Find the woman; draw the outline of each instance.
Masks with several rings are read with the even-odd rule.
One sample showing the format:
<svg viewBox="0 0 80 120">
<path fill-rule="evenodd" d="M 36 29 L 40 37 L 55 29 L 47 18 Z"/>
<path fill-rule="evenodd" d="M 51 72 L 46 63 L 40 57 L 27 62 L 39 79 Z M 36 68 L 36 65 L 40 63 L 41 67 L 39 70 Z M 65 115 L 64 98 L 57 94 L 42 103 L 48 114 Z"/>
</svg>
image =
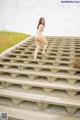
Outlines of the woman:
<svg viewBox="0 0 80 120">
<path fill-rule="evenodd" d="M 39 20 L 39 22 L 37 28 L 37 35 L 35 37 L 35 42 L 36 48 L 34 54 L 34 59 L 36 59 L 37 54 L 39 50 L 40 44 L 41 43 L 44 45 L 43 48 L 42 54 L 45 54 L 45 51 L 47 47 L 47 41 L 43 35 L 42 33 L 44 30 L 45 24 L 45 20 L 42 16 Z"/>
</svg>

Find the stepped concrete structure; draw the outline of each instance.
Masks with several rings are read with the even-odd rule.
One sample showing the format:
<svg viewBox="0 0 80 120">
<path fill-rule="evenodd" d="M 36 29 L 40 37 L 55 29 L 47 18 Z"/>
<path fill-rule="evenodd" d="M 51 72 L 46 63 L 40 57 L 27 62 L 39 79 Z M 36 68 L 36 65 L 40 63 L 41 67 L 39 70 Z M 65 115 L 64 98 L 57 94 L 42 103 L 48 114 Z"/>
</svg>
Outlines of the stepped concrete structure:
<svg viewBox="0 0 80 120">
<path fill-rule="evenodd" d="M 0 112 L 8 112 L 8 114 L 9 120 L 80 120 L 80 69 L 76 68 L 73 67 L 73 64 L 74 58 L 80 51 L 80 38 L 78 37 L 63 37 L 45 36 L 48 42 L 48 46 L 46 51 L 46 55 L 42 55 L 42 45 L 41 43 L 40 49 L 38 53 L 36 61 L 35 59 L 34 61 L 33 56 L 35 48 L 34 39 L 34 35 L 29 38 L 24 40 L 20 43 L 4 52 L 0 55 Z"/>
</svg>

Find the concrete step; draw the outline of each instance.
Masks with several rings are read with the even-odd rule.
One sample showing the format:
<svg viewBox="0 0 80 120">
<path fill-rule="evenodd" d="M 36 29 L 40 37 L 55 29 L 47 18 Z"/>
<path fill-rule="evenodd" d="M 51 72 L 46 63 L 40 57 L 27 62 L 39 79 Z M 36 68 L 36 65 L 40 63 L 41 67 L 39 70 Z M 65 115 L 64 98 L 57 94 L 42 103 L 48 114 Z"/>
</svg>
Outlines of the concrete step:
<svg viewBox="0 0 80 120">
<path fill-rule="evenodd" d="M 20 70 L 15 70 L 15 71 L 11 69 L 4 69 L 4 68 L 2 68 L 0 69 L 0 76 L 5 74 L 5 73 L 8 73 L 12 78 L 16 78 L 17 76 L 24 75 L 28 77 L 28 79 L 30 79 L 30 80 L 35 80 L 35 78 L 39 77 L 39 76 L 45 77 L 47 81 L 49 81 L 49 82 L 54 82 L 56 79 L 61 78 L 63 79 L 63 78 L 68 81 L 70 84 L 74 84 L 77 81 L 80 80 L 80 76 L 77 75 L 74 75 L 72 76 L 72 75 L 66 75 L 66 74 L 63 74 L 61 75 L 61 74 L 58 74 L 56 73 L 56 74 L 52 74 L 52 73 L 46 73 L 42 71 L 42 72 L 37 72 L 36 73 L 34 71 L 31 70 L 27 70 L 27 71 L 25 70 L 20 71 Z M 63 76 L 63 75 L 65 75 Z M 3 73 L 4 73 L 4 74 Z"/>
<path fill-rule="evenodd" d="M 66 98 L 54 97 L 42 95 L 35 94 L 29 93 L 20 92 L 9 90 L 11 91 L 8 90 L 0 89 L 0 99 L 1 97 L 10 98 L 12 101 L 12 105 L 17 106 L 18 108 L 19 104 L 20 104 L 24 101 L 28 101 L 35 102 L 37 105 L 39 110 L 44 110 L 50 105 L 55 105 L 64 106 L 66 109 L 68 113 L 73 114 L 80 108 L 80 100 L 77 100 L 76 98 L 76 100 L 69 98 L 70 99 Z"/>
<path fill-rule="evenodd" d="M 70 51 L 66 50 L 68 51 L 63 51 L 53 50 L 51 51 L 47 50 L 47 55 L 50 55 L 48 56 L 53 55 L 58 54 L 56 55 L 60 54 L 58 55 L 68 56 L 73 55 L 77 55 L 79 53 L 75 53 L 77 52 L 75 51 L 71 52 L 73 51 Z M 14 53 L 27 54 L 33 54 L 35 49 L 36 48 L 32 49 L 20 50 L 16 49 L 11 51 L 10 53 Z M 42 49 L 39 49 L 41 50 L 37 53 L 42 54 Z M 80 50 L 77 51 L 78 52 L 80 52 Z"/>
<path fill-rule="evenodd" d="M 76 53 L 80 51 L 79 49 L 75 49 L 73 46 L 73 48 L 69 47 L 71 48 L 65 48 L 67 47 L 62 48 L 57 46 L 55 48 L 55 44 L 51 49 L 51 46 L 48 46 L 47 51 L 46 49 L 47 53 L 48 53 L 52 52 L 50 53 L 56 52 L 53 54 L 60 53 L 69 53 L 69 52 L 73 54 L 73 53 L 76 54 L 78 54 Z M 22 51 L 26 52 L 28 51 L 32 52 L 32 49 L 34 51 L 35 50 L 35 46 L 30 46 L 26 47 L 20 46 L 18 47 L 14 50 L 18 50 L 24 52 Z M 42 47 L 41 45 L 39 53 L 41 53 L 43 48 Z M 13 50 L 12 49 L 12 51 L 13 51 Z"/>
<path fill-rule="evenodd" d="M 26 110 L 21 109 L 12 107 L 1 105 L 0 104 L 0 109 L 1 107 L 0 112 L 2 112 L 7 111 L 8 113 L 9 120 L 61 120 L 59 119 L 64 120 L 79 120 L 80 118 L 78 117 L 76 117 L 69 115 L 68 116 L 64 115 L 50 114 L 45 113 L 36 111 L 32 111 Z"/>
<path fill-rule="evenodd" d="M 65 59 L 66 61 L 71 60 L 75 57 L 74 56 L 70 56 L 66 57 L 68 56 L 63 56 L 57 55 L 55 54 L 54 56 L 50 55 L 46 55 L 48 54 L 44 55 L 44 57 L 41 53 L 41 55 L 37 55 L 37 57 L 39 57 L 43 59 L 49 59 L 51 58 L 53 60 Z M 28 58 L 33 57 L 33 53 L 32 55 L 30 54 L 26 54 L 12 53 L 7 53 L 6 56 L 9 57 L 18 57 L 16 58 L 24 57 Z M 43 56 L 43 58 L 41 57 Z"/>
<path fill-rule="evenodd" d="M 0 62 L 0 67 L 4 68 L 5 69 L 9 69 L 7 68 L 14 67 L 12 68 L 16 67 L 20 70 L 26 69 L 29 68 L 34 68 L 32 69 L 36 72 L 46 69 L 45 70 L 50 72 L 53 73 L 57 73 L 61 71 L 67 74 L 74 75 L 78 72 L 79 74 L 80 70 L 80 69 L 71 68 L 65 67 L 55 67 L 51 65 L 46 66 L 48 65 L 38 65 L 32 64 L 34 65 L 30 64 L 27 64 L 23 63 L 25 64 L 21 63 L 13 63 L 15 64 L 12 63 Z"/>
<path fill-rule="evenodd" d="M 77 99 L 77 98 L 79 95 L 80 89 L 80 85 L 78 86 L 79 85 L 74 85 L 66 84 L 66 87 L 65 84 L 59 84 L 55 83 L 51 84 L 53 83 L 43 82 L 42 84 L 42 81 L 34 81 L 19 79 L 21 80 L 15 79 L 15 80 L 11 78 L 12 79 L 10 79 L 6 77 L 7 78 L 0 78 L 0 84 L 1 82 L 0 87 L 6 89 L 10 88 L 8 89 L 12 88 L 13 89 L 15 85 L 15 89 L 19 87 L 20 89 L 21 87 L 21 90 L 26 92 L 31 89 L 34 88 L 36 88 L 37 91 L 40 87 L 41 89 L 42 90 L 44 94 L 49 95 L 51 95 L 53 93 L 54 94 L 57 89 L 57 95 L 59 92 L 59 96 L 65 97 L 66 93 L 68 96 L 66 97 L 71 97 L 75 99 Z M 77 94 L 77 97 L 75 97 L 76 96 Z M 63 93 L 64 91 L 64 95 Z"/>
<path fill-rule="evenodd" d="M 1 57 L 0 60 L 2 62 L 9 62 L 14 63 L 18 62 L 16 63 L 21 62 L 19 63 L 23 62 L 21 63 L 31 64 L 31 63 L 35 64 L 42 65 L 46 64 L 48 66 L 49 65 L 58 66 L 63 65 L 61 66 L 66 66 L 73 67 L 72 62 L 68 61 L 62 61 L 48 60 L 44 60 L 36 59 L 38 60 L 31 59 L 19 58 L 21 59 L 17 58 L 13 58 L 9 57 L 11 58 L 5 57 Z"/>
</svg>

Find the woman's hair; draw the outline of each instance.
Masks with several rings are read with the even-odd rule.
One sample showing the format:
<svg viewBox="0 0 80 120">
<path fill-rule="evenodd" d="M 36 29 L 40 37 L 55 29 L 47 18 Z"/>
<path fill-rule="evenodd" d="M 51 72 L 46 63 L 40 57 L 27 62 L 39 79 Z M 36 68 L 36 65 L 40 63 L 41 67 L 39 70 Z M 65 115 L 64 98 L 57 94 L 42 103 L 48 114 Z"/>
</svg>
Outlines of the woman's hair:
<svg viewBox="0 0 80 120">
<path fill-rule="evenodd" d="M 39 19 L 39 21 L 37 27 L 38 30 L 39 25 L 42 24 L 42 19 L 46 19 L 42 17 Z M 44 22 L 44 26 L 45 28 L 45 24 Z"/>
</svg>

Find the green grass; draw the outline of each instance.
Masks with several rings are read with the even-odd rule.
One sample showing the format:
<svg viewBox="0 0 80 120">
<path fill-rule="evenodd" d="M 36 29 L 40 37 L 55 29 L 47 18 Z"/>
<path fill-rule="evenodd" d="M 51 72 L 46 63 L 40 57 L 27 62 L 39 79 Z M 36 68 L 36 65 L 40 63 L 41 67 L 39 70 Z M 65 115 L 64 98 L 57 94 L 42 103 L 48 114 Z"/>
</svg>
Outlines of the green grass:
<svg viewBox="0 0 80 120">
<path fill-rule="evenodd" d="M 0 53 L 12 46 L 18 43 L 26 38 L 27 38 L 31 35 L 22 33 L 14 32 L 10 32 L 0 31 Z"/>
</svg>

